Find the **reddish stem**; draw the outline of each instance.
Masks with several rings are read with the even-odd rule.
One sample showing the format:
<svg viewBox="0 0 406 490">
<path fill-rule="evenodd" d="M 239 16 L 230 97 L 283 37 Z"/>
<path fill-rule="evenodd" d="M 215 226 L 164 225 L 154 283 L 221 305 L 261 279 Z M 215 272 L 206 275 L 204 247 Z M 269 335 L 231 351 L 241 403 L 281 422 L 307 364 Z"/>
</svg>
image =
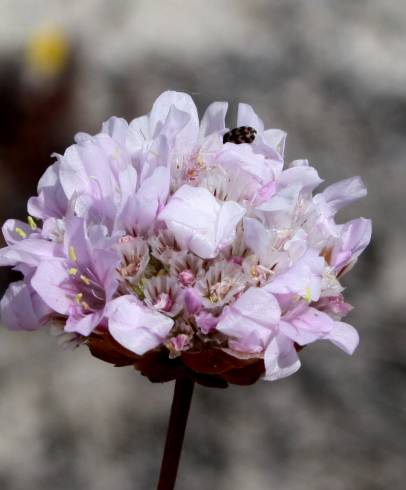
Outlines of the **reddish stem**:
<svg viewBox="0 0 406 490">
<path fill-rule="evenodd" d="M 160 475 L 157 490 L 172 490 L 174 489 L 184 437 L 194 386 L 194 379 L 186 378 L 178 378 L 175 383 L 174 394 L 168 428 L 165 447 L 161 467 Z"/>
</svg>

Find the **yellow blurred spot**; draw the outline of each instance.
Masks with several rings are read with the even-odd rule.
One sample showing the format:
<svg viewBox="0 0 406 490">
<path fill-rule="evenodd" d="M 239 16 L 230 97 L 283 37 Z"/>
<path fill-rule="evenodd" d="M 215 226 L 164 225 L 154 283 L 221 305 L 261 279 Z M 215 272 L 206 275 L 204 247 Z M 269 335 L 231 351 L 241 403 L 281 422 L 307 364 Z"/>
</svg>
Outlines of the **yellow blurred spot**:
<svg viewBox="0 0 406 490">
<path fill-rule="evenodd" d="M 304 299 L 309 303 L 310 303 L 312 295 L 311 288 L 309 287 L 307 287 L 305 291 Z"/>
<path fill-rule="evenodd" d="M 16 226 L 15 231 L 21 238 L 25 238 L 27 237 L 27 233 L 21 228 Z"/>
<path fill-rule="evenodd" d="M 255 265 L 251 267 L 251 276 L 255 278 L 257 278 L 259 275 L 257 265 L 256 267 Z"/>
<path fill-rule="evenodd" d="M 197 164 L 201 169 L 205 169 L 206 168 L 204 159 L 203 158 L 200 152 L 199 153 L 197 159 Z"/>
<path fill-rule="evenodd" d="M 28 216 L 27 221 L 29 225 L 32 230 L 36 230 L 37 229 L 37 225 L 34 220 L 31 216 Z"/>
<path fill-rule="evenodd" d="M 56 76 L 60 74 L 65 67 L 68 60 L 69 52 L 69 43 L 63 31 L 55 27 L 48 27 L 37 30 L 28 44 L 26 50 L 26 61 L 28 65 L 34 72 L 47 76 Z"/>
<path fill-rule="evenodd" d="M 137 284 L 132 286 L 132 289 L 139 299 L 143 300 L 145 297 L 142 280 Z"/>
<path fill-rule="evenodd" d="M 81 305 L 83 296 L 83 293 L 77 293 L 75 297 L 75 300 L 77 304 Z"/>
<path fill-rule="evenodd" d="M 83 275 L 81 275 L 80 278 L 84 284 L 89 285 L 90 285 L 90 281 L 91 282 L 89 278 L 87 276 Z"/>
<path fill-rule="evenodd" d="M 76 252 L 74 246 L 69 246 L 68 256 L 71 261 L 75 262 L 77 261 L 77 257 Z"/>
<path fill-rule="evenodd" d="M 73 267 L 72 267 L 68 269 L 68 274 L 72 276 L 75 276 L 77 274 L 78 270 L 77 268 Z"/>
</svg>

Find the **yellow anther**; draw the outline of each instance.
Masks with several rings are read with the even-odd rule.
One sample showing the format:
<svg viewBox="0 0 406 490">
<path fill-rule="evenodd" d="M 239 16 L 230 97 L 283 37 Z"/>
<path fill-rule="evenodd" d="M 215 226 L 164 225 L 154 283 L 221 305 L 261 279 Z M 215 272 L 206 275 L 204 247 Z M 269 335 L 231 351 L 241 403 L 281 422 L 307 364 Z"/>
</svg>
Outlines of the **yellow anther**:
<svg viewBox="0 0 406 490">
<path fill-rule="evenodd" d="M 15 231 L 20 237 L 24 239 L 25 238 L 27 237 L 27 233 L 21 228 L 16 226 Z"/>
<path fill-rule="evenodd" d="M 213 292 L 209 294 L 209 301 L 212 303 L 217 303 L 219 301 L 219 297 L 218 296 L 215 292 Z"/>
<path fill-rule="evenodd" d="M 307 287 L 305 291 L 304 299 L 309 303 L 310 303 L 312 296 L 312 292 L 310 287 Z"/>
<path fill-rule="evenodd" d="M 72 267 L 68 269 L 68 274 L 72 276 L 75 276 L 77 274 L 78 270 L 77 268 L 73 267 Z"/>
<path fill-rule="evenodd" d="M 89 310 L 90 308 L 88 303 L 84 301 L 83 302 L 82 300 L 81 305 L 85 310 Z"/>
<path fill-rule="evenodd" d="M 36 230 L 37 229 L 37 225 L 33 218 L 30 216 L 28 216 L 27 219 L 27 221 L 29 225 L 32 230 Z"/>
<path fill-rule="evenodd" d="M 197 164 L 201 169 L 205 169 L 206 168 L 204 159 L 203 158 L 200 152 L 199 153 L 197 157 Z"/>
<path fill-rule="evenodd" d="M 251 271 L 251 276 L 255 277 L 256 279 L 259 275 L 257 266 L 252 266 Z"/>
<path fill-rule="evenodd" d="M 77 260 L 77 257 L 76 252 L 74 246 L 69 246 L 68 255 L 70 260 L 74 262 L 78 261 Z"/>
<path fill-rule="evenodd" d="M 81 305 L 82 303 L 83 293 L 77 293 L 75 296 L 75 300 L 78 305 Z"/>
<path fill-rule="evenodd" d="M 87 276 L 83 275 L 81 275 L 80 278 L 83 283 L 87 285 L 90 285 L 91 281 L 90 280 Z"/>
</svg>

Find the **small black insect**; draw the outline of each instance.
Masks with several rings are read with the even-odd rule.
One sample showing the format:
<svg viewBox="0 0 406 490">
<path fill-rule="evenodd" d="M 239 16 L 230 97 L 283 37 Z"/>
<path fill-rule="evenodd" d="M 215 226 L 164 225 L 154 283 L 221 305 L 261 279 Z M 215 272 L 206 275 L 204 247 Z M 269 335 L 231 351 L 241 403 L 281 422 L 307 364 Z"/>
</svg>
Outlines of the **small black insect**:
<svg viewBox="0 0 406 490">
<path fill-rule="evenodd" d="M 257 131 L 253 128 L 248 126 L 243 126 L 232 129 L 223 135 L 223 144 L 230 142 L 236 144 L 248 143 L 252 143 L 255 139 Z"/>
</svg>

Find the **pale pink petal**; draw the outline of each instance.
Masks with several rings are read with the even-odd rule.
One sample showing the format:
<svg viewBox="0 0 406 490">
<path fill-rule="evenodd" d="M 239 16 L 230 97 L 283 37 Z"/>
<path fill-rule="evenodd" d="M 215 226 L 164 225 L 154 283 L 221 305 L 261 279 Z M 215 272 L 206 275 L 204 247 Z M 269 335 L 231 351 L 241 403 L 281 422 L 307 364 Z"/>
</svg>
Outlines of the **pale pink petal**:
<svg viewBox="0 0 406 490">
<path fill-rule="evenodd" d="M 280 323 L 280 331 L 285 335 L 300 345 L 305 345 L 324 338 L 332 332 L 335 322 L 326 314 L 310 306 L 298 315 L 291 318 L 288 316 L 282 319 Z"/>
<path fill-rule="evenodd" d="M 214 316 L 206 311 L 202 310 L 202 311 L 195 315 L 195 317 L 196 323 L 199 329 L 205 334 L 207 334 L 214 331 L 215 330 L 219 320 L 219 318 Z"/>
<path fill-rule="evenodd" d="M 93 313 L 82 315 L 77 317 L 74 315 L 70 315 L 66 323 L 65 332 L 72 333 L 78 333 L 82 335 L 87 336 L 99 325 L 102 320 L 104 315 L 102 310 Z"/>
<path fill-rule="evenodd" d="M 68 210 L 68 199 L 62 187 L 60 180 L 60 162 L 58 161 L 52 165 L 45 171 L 38 184 L 38 196 L 31 197 L 28 201 L 28 210 L 29 214 L 40 219 L 44 219 L 49 217 L 62 218 Z"/>
<path fill-rule="evenodd" d="M 251 319 L 259 323 L 269 326 L 275 325 L 278 321 L 280 317 L 280 309 L 277 301 L 274 296 L 268 293 L 262 288 L 258 288 L 250 287 L 231 307 L 232 309 L 238 312 L 243 316 Z"/>
<path fill-rule="evenodd" d="M 53 311 L 41 300 L 33 289 L 22 281 L 18 281 L 10 284 L 3 297 L 0 303 L 0 319 L 2 324 L 8 328 L 14 330 L 35 330 L 41 327 Z"/>
<path fill-rule="evenodd" d="M 156 347 L 165 341 L 174 323 L 172 319 L 148 308 L 134 296 L 126 295 L 114 300 L 109 304 L 107 309 L 108 327 L 111 334 L 116 341 L 129 350 L 139 355 L 143 355 L 146 352 Z"/>
<path fill-rule="evenodd" d="M 295 211 L 296 211 L 301 190 L 301 185 L 298 183 L 280 189 L 267 201 L 256 207 L 256 211 L 259 215 L 264 217 L 264 219 L 269 226 L 273 228 L 291 228 Z"/>
<path fill-rule="evenodd" d="M 187 123 L 177 135 L 178 142 L 183 144 L 185 149 L 189 149 L 193 147 L 197 140 L 199 129 L 199 121 L 197 109 L 192 99 L 188 94 L 172 91 L 166 91 L 159 96 L 154 103 L 150 115 L 150 134 L 154 137 L 158 136 L 161 130 L 164 125 L 172 107 L 187 114 L 189 119 Z"/>
<path fill-rule="evenodd" d="M 274 294 L 289 294 L 293 293 L 305 298 L 309 301 L 318 301 L 321 291 L 322 275 L 325 265 L 325 259 L 319 255 L 318 250 L 308 249 L 298 261 L 285 271 L 275 275 L 271 280 L 263 289 Z"/>
<path fill-rule="evenodd" d="M 129 230 L 136 229 L 145 231 L 154 226 L 158 213 L 164 205 L 167 199 L 169 193 L 170 177 L 169 169 L 160 165 L 154 170 L 150 176 L 144 179 L 137 193 L 129 197 L 124 207 L 117 215 L 116 222 L 118 227 L 122 223 L 125 228 Z"/>
<path fill-rule="evenodd" d="M 363 218 L 359 218 L 351 221 L 341 226 L 340 231 L 340 237 L 337 242 L 332 251 L 331 265 L 337 270 L 342 269 L 350 263 L 353 265 L 359 256 L 365 249 L 368 245 L 371 239 L 372 227 L 371 220 Z"/>
<path fill-rule="evenodd" d="M 262 261 L 266 263 L 266 260 L 271 253 L 272 248 L 272 244 L 274 240 L 274 234 L 259 221 L 259 220 L 251 218 L 244 218 L 244 239 L 246 244 L 255 254 Z"/>
<path fill-rule="evenodd" d="M 204 138 L 210 135 L 215 132 L 222 132 L 225 128 L 225 117 L 227 112 L 228 106 L 228 102 L 214 102 L 208 106 L 201 120 L 200 127 L 200 138 Z"/>
<path fill-rule="evenodd" d="M 290 376 L 300 369 L 301 364 L 293 343 L 292 340 L 282 334 L 279 334 L 272 339 L 266 349 L 264 357 L 265 371 L 264 380 L 273 381 Z"/>
<path fill-rule="evenodd" d="M 141 116 L 131 121 L 129 125 L 126 140 L 126 146 L 129 152 L 132 156 L 136 155 L 138 151 L 142 149 L 145 144 L 149 142 L 152 137 L 150 133 L 149 122 L 148 116 Z"/>
<path fill-rule="evenodd" d="M 216 159 L 217 163 L 230 171 L 234 171 L 239 169 L 253 178 L 262 185 L 266 184 L 275 178 L 278 168 L 273 167 L 269 160 L 268 160 L 262 155 L 254 153 L 252 146 L 253 145 L 245 144 L 236 145 L 232 143 L 226 143 L 223 150 L 219 154 Z"/>
<path fill-rule="evenodd" d="M 30 236 L 34 232 L 38 232 L 38 230 L 34 230 L 26 223 L 22 221 L 13 219 L 9 219 L 2 225 L 2 231 L 4 238 L 9 246 L 10 245 L 19 242 Z"/>
<path fill-rule="evenodd" d="M 64 315 L 68 314 L 70 306 L 74 300 L 74 293 L 71 298 L 68 295 L 68 291 L 62 286 L 68 281 L 69 277 L 65 263 L 61 260 L 47 260 L 40 263 L 34 275 L 31 280 L 31 285 L 46 304 L 56 312 Z"/>
<path fill-rule="evenodd" d="M 335 213 L 346 205 L 367 195 L 367 191 L 365 185 L 360 177 L 353 177 L 338 182 L 329 186 L 323 191 L 322 196 L 334 213 Z"/>
<path fill-rule="evenodd" d="M 359 344 L 359 335 L 356 329 L 352 326 L 346 323 L 342 322 L 336 321 L 332 330 L 329 334 L 324 337 L 327 340 L 329 340 L 339 348 L 351 356 Z"/>
<path fill-rule="evenodd" d="M 264 143 L 275 149 L 279 157 L 283 158 L 287 133 L 279 129 L 270 129 L 263 131 L 262 136 Z"/>
<path fill-rule="evenodd" d="M 231 244 L 235 237 L 235 229 L 237 225 L 241 220 L 245 213 L 245 209 L 237 203 L 233 201 L 226 201 L 221 205 L 217 219 L 215 235 L 216 247 L 218 251 Z"/>
<path fill-rule="evenodd" d="M 122 118 L 113 116 L 103 123 L 101 132 L 107 134 L 114 140 L 119 143 L 122 147 L 126 147 L 125 146 L 128 130 L 128 124 L 126 120 Z"/>
<path fill-rule="evenodd" d="M 260 205 L 265 202 L 270 200 L 273 196 L 275 193 L 277 188 L 276 181 L 271 181 L 266 184 L 261 187 L 260 187 L 255 196 L 253 203 L 255 207 Z"/>
<path fill-rule="evenodd" d="M 345 302 L 342 294 L 339 294 L 335 296 L 323 296 L 317 303 L 317 309 L 325 312 L 329 315 L 336 320 L 338 320 L 346 316 L 349 312 L 353 310 L 353 306 Z"/>
<path fill-rule="evenodd" d="M 184 293 L 184 297 L 183 297 L 187 311 L 190 313 L 195 313 L 201 309 L 202 304 L 202 300 L 200 295 L 195 289 L 191 288 L 187 288 Z"/>
<path fill-rule="evenodd" d="M 182 151 L 186 152 L 193 147 L 196 139 L 196 134 L 191 135 L 187 132 L 190 128 L 189 124 L 190 120 L 190 115 L 186 112 L 172 105 L 169 109 L 169 111 L 164 123 L 160 128 L 158 134 L 155 136 L 163 136 L 172 144 L 177 143 L 182 149 Z"/>
<path fill-rule="evenodd" d="M 244 208 L 232 201 L 228 201 L 220 205 L 212 194 L 206 189 L 184 185 L 174 194 L 159 215 L 159 219 L 164 221 L 182 247 L 195 253 L 202 258 L 211 258 L 216 256 L 220 247 L 225 247 L 233 241 L 235 234 L 235 228 L 245 212 Z"/>
<path fill-rule="evenodd" d="M 234 303 L 229 307 L 224 310 L 217 325 L 217 330 L 237 340 L 239 344 L 244 345 L 248 352 L 259 352 L 263 350 L 271 337 L 275 332 L 280 316 L 280 309 L 277 301 L 274 296 L 259 288 L 250 288 Z"/>
<path fill-rule="evenodd" d="M 243 126 L 247 126 L 252 127 L 259 133 L 264 131 L 264 124 L 262 120 L 258 116 L 250 105 L 243 103 L 238 104 L 237 127 Z"/>
<path fill-rule="evenodd" d="M 298 182 L 300 182 L 301 187 L 303 191 L 309 192 L 316 188 L 323 180 L 319 177 L 318 173 L 314 167 L 306 166 L 294 166 L 283 171 L 279 176 L 277 180 L 278 184 L 282 186 L 289 186 Z"/>
<path fill-rule="evenodd" d="M 13 266 L 21 262 L 30 266 L 37 266 L 42 260 L 50 258 L 51 259 L 62 255 L 62 248 L 60 244 L 37 238 L 28 238 L 12 244 L 13 245 L 0 249 L 0 266 Z"/>
<path fill-rule="evenodd" d="M 155 220 L 159 211 L 166 202 L 169 192 L 170 179 L 169 170 L 165 167 L 157 167 L 151 176 L 144 180 L 138 191 L 136 196 L 137 206 L 137 213 L 136 222 L 142 227 L 149 227 Z"/>
</svg>

